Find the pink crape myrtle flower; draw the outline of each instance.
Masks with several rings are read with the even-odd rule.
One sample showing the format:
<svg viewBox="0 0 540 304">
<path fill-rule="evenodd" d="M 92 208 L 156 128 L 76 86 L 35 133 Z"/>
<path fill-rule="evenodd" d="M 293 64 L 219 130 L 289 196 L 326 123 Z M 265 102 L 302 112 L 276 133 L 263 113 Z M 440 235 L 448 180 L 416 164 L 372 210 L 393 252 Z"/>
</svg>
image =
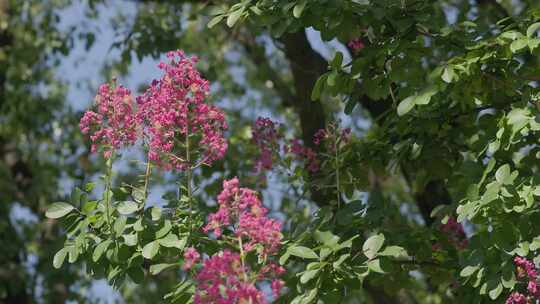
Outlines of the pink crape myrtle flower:
<svg viewBox="0 0 540 304">
<path fill-rule="evenodd" d="M 514 259 L 514 263 L 516 266 L 516 275 L 518 280 L 527 282 L 527 287 L 526 292 L 527 293 L 523 294 L 517 291 L 514 292 L 507 298 L 506 303 L 509 304 L 536 303 L 536 300 L 540 299 L 540 290 L 538 284 L 538 272 L 535 264 L 531 261 L 524 257 L 516 256 Z"/>
<path fill-rule="evenodd" d="M 310 147 L 306 147 L 301 143 L 299 139 L 291 139 L 288 145 L 284 146 L 284 150 L 285 154 L 290 153 L 294 154 L 297 160 L 305 162 L 308 170 L 312 173 L 318 172 L 320 168 L 320 163 L 317 157 L 317 153 Z"/>
<path fill-rule="evenodd" d="M 195 57 L 187 58 L 181 50 L 167 53 L 168 63 L 162 62 L 157 66 L 163 71 L 163 76 L 158 80 L 154 80 L 145 93 L 136 99 L 140 109 L 137 115 L 138 122 L 145 126 L 145 133 L 149 146 L 148 158 L 165 170 L 182 170 L 202 164 L 210 165 L 223 157 L 227 149 L 227 142 L 223 136 L 228 127 L 224 114 L 219 108 L 205 103 L 209 93 L 209 82 L 201 76 L 194 66 L 197 61 Z M 190 151 L 195 157 L 188 162 L 186 155 L 186 137 L 189 137 L 190 145 Z"/>
<path fill-rule="evenodd" d="M 239 181 L 236 177 L 232 179 L 223 181 L 223 190 L 218 196 L 218 202 L 219 208 L 217 212 L 212 214 L 208 217 L 208 223 L 203 229 L 205 233 L 213 232 L 216 237 L 221 237 L 224 228 L 232 228 L 236 237 L 239 237 L 246 241 L 243 245 L 246 252 L 253 250 L 257 245 L 261 246 L 263 254 L 268 254 L 275 253 L 279 248 L 282 237 L 281 230 L 281 223 L 273 219 L 266 217 L 268 211 L 262 204 L 255 191 L 247 188 L 243 188 L 239 187 Z M 238 224 L 233 227 L 234 222 Z"/>
<path fill-rule="evenodd" d="M 273 156 L 275 151 L 279 151 L 279 140 L 281 136 L 278 131 L 278 123 L 275 122 L 268 118 L 258 117 L 252 128 L 252 142 L 259 148 L 260 154 L 255 163 L 255 171 L 260 172 L 267 170 L 271 170 L 273 166 Z"/>
<path fill-rule="evenodd" d="M 518 292 L 513 292 L 507 299 L 505 303 L 508 304 L 527 304 L 527 298 L 522 294 Z"/>
<path fill-rule="evenodd" d="M 224 249 L 224 251 L 214 255 L 203 262 L 202 268 L 196 277 L 197 285 L 194 300 L 194 304 L 208 304 L 212 303 L 235 304 L 245 303 L 260 304 L 266 304 L 267 302 L 263 292 L 257 289 L 254 282 L 250 279 L 250 269 L 246 266 L 242 265 L 240 255 Z"/>
<path fill-rule="evenodd" d="M 527 278 L 530 280 L 536 280 L 538 276 L 538 273 L 536 268 L 533 262 L 530 261 L 523 257 L 517 256 L 514 258 L 514 262 L 517 268 L 517 275 L 519 279 Z"/>
<path fill-rule="evenodd" d="M 279 297 L 283 288 L 285 284 L 284 280 L 274 279 L 271 284 L 271 286 L 272 292 L 275 298 Z"/>
<path fill-rule="evenodd" d="M 445 233 L 450 244 L 454 245 L 457 249 L 465 249 L 469 245 L 469 241 L 464 231 L 462 224 L 458 223 L 454 217 L 449 217 L 446 223 L 439 226 L 439 230 Z M 436 243 L 432 245 L 432 250 L 436 251 L 441 250 L 441 244 Z"/>
<path fill-rule="evenodd" d="M 118 149 L 122 146 L 131 145 L 136 142 L 138 133 L 138 125 L 136 119 L 136 114 L 134 106 L 133 99 L 129 90 L 121 85 L 116 87 L 106 84 L 104 84 L 99 87 L 98 93 L 95 99 L 96 111 L 86 111 L 80 121 L 79 126 L 83 134 L 89 134 L 92 143 L 91 148 L 91 152 L 96 152 L 98 147 L 102 147 L 105 158 L 110 158 L 113 151 Z"/>
<path fill-rule="evenodd" d="M 320 146 L 326 144 L 328 151 L 334 152 L 340 147 L 349 143 L 351 139 L 351 128 L 340 129 L 336 124 L 331 124 L 325 129 L 320 129 L 314 134 L 313 138 L 313 142 L 316 146 Z"/>
<path fill-rule="evenodd" d="M 207 224 L 203 229 L 204 233 L 213 232 L 218 239 L 225 233 L 231 233 L 238 242 L 238 248 L 242 255 L 226 250 L 216 254 L 204 261 L 201 269 L 196 277 L 197 285 L 195 295 L 195 303 L 201 304 L 220 303 L 241 303 L 248 304 L 267 303 L 267 298 L 263 292 L 257 288 L 257 284 L 264 282 L 269 283 L 274 297 L 279 297 L 284 286 L 284 282 L 278 278 L 285 272 L 284 268 L 273 262 L 271 256 L 279 250 L 282 238 L 281 229 L 281 223 L 266 216 L 268 211 L 262 204 L 256 192 L 247 188 L 241 188 L 237 178 L 223 181 L 223 190 L 217 197 L 219 208 L 217 212 L 209 215 Z M 259 261 L 264 261 L 254 269 L 244 264 L 245 255 L 251 252 L 256 252 L 259 256 Z"/>
<path fill-rule="evenodd" d="M 365 47 L 365 45 L 362 40 L 361 38 L 354 38 L 347 43 L 347 46 L 352 49 L 354 53 L 357 53 Z"/>
<path fill-rule="evenodd" d="M 327 133 L 326 129 L 319 129 L 315 134 L 313 140 L 314 144 L 318 146 L 319 145 L 321 145 L 325 138 L 326 139 L 328 137 L 328 133 Z"/>
<path fill-rule="evenodd" d="M 200 255 L 195 248 L 191 247 L 190 247 L 185 250 L 183 257 L 184 255 L 184 263 L 182 267 L 184 270 L 188 270 L 192 268 L 197 262 L 200 258 Z"/>
</svg>

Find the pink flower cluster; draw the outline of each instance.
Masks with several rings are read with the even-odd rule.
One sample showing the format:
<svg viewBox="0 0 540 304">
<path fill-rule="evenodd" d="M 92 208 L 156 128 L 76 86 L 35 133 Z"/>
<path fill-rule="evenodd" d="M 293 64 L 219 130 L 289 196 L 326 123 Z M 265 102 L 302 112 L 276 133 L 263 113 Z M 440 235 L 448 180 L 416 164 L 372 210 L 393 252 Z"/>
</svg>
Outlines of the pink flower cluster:
<svg viewBox="0 0 540 304">
<path fill-rule="evenodd" d="M 352 49 L 355 54 L 357 53 L 365 47 L 365 45 L 362 40 L 361 38 L 356 38 L 351 40 L 347 43 L 347 46 Z"/>
<path fill-rule="evenodd" d="M 137 98 L 139 109 L 137 116 L 139 123 L 146 125 L 146 134 L 149 139 L 149 158 L 159 166 L 167 170 L 176 169 L 183 170 L 192 165 L 186 157 L 186 138 L 190 140 L 194 139 L 198 141 L 192 141 L 189 148 L 195 150 L 199 155 L 198 164 L 210 164 L 224 156 L 227 148 L 227 143 L 223 136 L 224 131 L 228 128 L 223 112 L 216 107 L 206 104 L 205 100 L 209 94 L 209 84 L 194 67 L 197 58 L 187 58 L 182 51 L 168 52 L 169 64 L 161 62 L 158 67 L 165 72 L 161 79 L 153 81 L 151 85 L 143 95 Z"/>
<path fill-rule="evenodd" d="M 104 147 L 106 156 L 110 156 L 112 151 L 122 145 L 133 144 L 139 134 L 143 135 L 149 149 L 148 158 L 158 166 L 166 170 L 185 170 L 188 166 L 209 165 L 224 156 L 227 148 L 224 132 L 228 128 L 224 113 L 218 108 L 204 102 L 209 94 L 209 84 L 195 68 L 196 58 L 187 58 L 182 51 L 168 52 L 169 63 L 161 62 L 158 66 L 164 73 L 160 80 L 154 80 L 144 94 L 136 98 L 138 109 L 136 110 L 129 90 L 121 86 L 112 89 L 109 85 L 101 85 L 96 100 L 98 112 L 86 111 L 80 122 L 81 131 L 85 134 L 95 130 L 91 135 L 93 153 L 99 145 Z M 186 153 L 189 141 L 189 159 Z"/>
<path fill-rule="evenodd" d="M 215 303 L 230 304 L 244 303 L 261 304 L 267 304 L 267 298 L 263 292 L 257 288 L 257 283 L 269 281 L 274 297 L 279 297 L 285 282 L 277 278 L 284 273 L 285 269 L 270 260 L 268 256 L 275 253 L 279 250 L 281 239 L 281 223 L 266 217 L 267 209 L 263 207 L 255 191 L 247 188 L 240 188 L 238 178 L 223 181 L 223 190 L 218 196 L 219 210 L 209 216 L 208 223 L 203 229 L 206 233 L 213 232 L 216 237 L 220 238 L 224 232 L 224 228 L 230 228 L 238 242 L 239 254 L 229 250 L 222 251 L 205 260 L 196 277 L 197 284 L 194 301 L 197 304 L 211 304 Z M 259 261 L 264 261 L 258 271 L 245 264 L 245 255 L 257 248 L 259 256 Z M 188 249 L 184 255 L 189 267 L 193 266 L 192 261 L 197 260 L 200 256 L 196 251 Z"/>
<path fill-rule="evenodd" d="M 294 154 L 297 160 L 304 161 L 307 165 L 308 170 L 313 173 L 318 172 L 320 168 L 320 164 L 315 151 L 309 147 L 305 147 L 300 141 L 299 139 L 293 139 L 289 141 L 289 145 L 285 145 L 284 148 L 285 154 L 290 153 Z"/>
<path fill-rule="evenodd" d="M 527 289 L 527 296 L 517 291 L 513 292 L 506 300 L 506 304 L 518 304 L 535 303 L 540 297 L 540 290 L 538 284 L 538 272 L 534 263 L 530 261 L 523 257 L 516 256 L 514 259 L 514 263 L 516 266 L 516 273 L 519 280 L 528 280 Z"/>
<path fill-rule="evenodd" d="M 468 240 L 466 236 L 462 225 L 456 221 L 455 217 L 449 217 L 447 222 L 440 226 L 440 230 L 446 233 L 450 242 L 458 248 L 463 249 L 468 246 Z"/>
<path fill-rule="evenodd" d="M 240 255 L 227 250 L 211 257 L 203 262 L 203 267 L 196 277 L 197 283 L 197 287 L 194 300 L 194 304 L 224 303 L 222 304 L 248 303 L 259 304 L 266 303 L 264 294 L 246 279 L 249 271 L 246 267 L 242 265 Z M 223 293 L 222 289 L 226 290 Z"/>
<path fill-rule="evenodd" d="M 255 164 L 256 171 L 259 172 L 272 169 L 273 163 L 273 156 L 275 151 L 279 151 L 279 140 L 281 136 L 278 131 L 278 124 L 268 118 L 258 117 L 252 128 L 252 140 L 259 149 L 260 150 L 260 154 Z"/>
<path fill-rule="evenodd" d="M 248 266 L 244 265 L 239 254 L 225 250 L 204 261 L 201 271 L 196 275 L 197 287 L 194 299 L 194 304 L 212 304 L 216 303 L 225 304 L 239 304 L 243 303 L 260 304 L 267 304 L 265 294 L 257 288 L 254 282 L 258 280 L 262 275 L 266 280 L 267 273 L 253 273 Z M 284 284 L 282 280 L 274 279 L 271 283 L 271 287 L 275 297 L 278 297 Z M 279 275 L 274 270 L 272 275 Z"/>
<path fill-rule="evenodd" d="M 255 166 L 255 172 L 261 172 L 272 169 L 276 155 L 280 158 L 280 154 L 281 141 L 283 137 L 278 131 L 279 124 L 267 118 L 258 117 L 252 129 L 252 137 L 255 144 L 259 149 L 259 156 L 256 161 Z M 320 168 L 320 162 L 317 153 L 311 148 L 306 146 L 298 139 L 292 139 L 283 143 L 283 154 L 292 154 L 296 160 L 304 163 L 308 170 L 313 173 L 318 172 Z M 324 130 L 320 131 L 315 138 L 319 143 L 322 139 Z M 350 128 L 346 132 L 350 133 Z"/>
<path fill-rule="evenodd" d="M 313 143 L 318 146 L 326 142 L 329 144 L 327 146 L 330 151 L 335 151 L 341 145 L 349 143 L 351 138 L 351 129 L 349 128 L 341 129 L 337 126 L 333 124 L 330 124 L 327 129 L 319 129 L 315 134 L 313 139 Z"/>
<path fill-rule="evenodd" d="M 235 235 L 245 241 L 243 244 L 243 250 L 247 252 L 254 250 L 256 246 L 260 246 L 264 255 L 275 253 L 279 249 L 282 236 L 281 232 L 281 223 L 273 219 L 266 217 L 268 211 L 262 204 L 258 197 L 256 192 L 247 188 L 240 188 L 238 179 L 234 178 L 228 181 L 226 179 L 223 183 L 223 190 L 218 196 L 218 200 L 219 208 L 217 212 L 209 215 L 208 223 L 203 229 L 206 233 L 213 232 L 216 237 L 221 237 L 224 228 L 229 227 L 233 228 Z"/>
<path fill-rule="evenodd" d="M 518 292 L 514 292 L 510 294 L 505 303 L 508 304 L 527 304 L 528 302 L 526 297 L 522 294 Z"/>
<path fill-rule="evenodd" d="M 95 153 L 99 145 L 103 148 L 104 157 L 109 158 L 114 150 L 118 149 L 123 145 L 129 145 L 134 144 L 137 139 L 138 127 L 136 123 L 135 112 L 132 96 L 130 91 L 121 85 L 116 87 L 106 84 L 102 84 L 99 89 L 95 101 L 98 112 L 90 111 L 86 111 L 80 121 L 79 126 L 83 134 L 90 134 L 90 138 L 92 142 L 91 151 Z"/>
<path fill-rule="evenodd" d="M 328 137 L 328 134 L 325 129 L 320 129 L 315 133 L 314 138 L 314 140 L 313 141 L 315 145 L 321 145 L 324 140 Z"/>
<path fill-rule="evenodd" d="M 190 247 L 185 250 L 183 257 L 184 255 L 184 263 L 182 268 L 185 270 L 189 270 L 190 269 L 197 263 L 200 258 L 200 254 L 196 251 L 196 249 L 192 247 Z"/>
</svg>

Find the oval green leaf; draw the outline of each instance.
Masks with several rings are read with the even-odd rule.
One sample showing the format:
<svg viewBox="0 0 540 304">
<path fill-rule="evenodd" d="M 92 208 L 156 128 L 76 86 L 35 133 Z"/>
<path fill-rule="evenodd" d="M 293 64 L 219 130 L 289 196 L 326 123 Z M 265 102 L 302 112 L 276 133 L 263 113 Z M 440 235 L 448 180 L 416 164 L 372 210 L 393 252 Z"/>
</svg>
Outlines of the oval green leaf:
<svg viewBox="0 0 540 304">
<path fill-rule="evenodd" d="M 55 219 L 60 218 L 66 215 L 76 208 L 73 207 L 73 206 L 67 203 L 63 202 L 55 202 L 49 206 L 45 214 L 47 218 Z"/>
</svg>

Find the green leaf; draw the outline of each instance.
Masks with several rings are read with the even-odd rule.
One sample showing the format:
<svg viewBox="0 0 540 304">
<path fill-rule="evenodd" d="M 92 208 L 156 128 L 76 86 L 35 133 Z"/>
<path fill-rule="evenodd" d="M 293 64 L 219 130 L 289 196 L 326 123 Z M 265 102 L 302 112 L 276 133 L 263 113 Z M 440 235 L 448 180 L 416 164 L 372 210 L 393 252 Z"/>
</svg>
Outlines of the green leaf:
<svg viewBox="0 0 540 304">
<path fill-rule="evenodd" d="M 380 265 L 380 261 L 379 259 L 375 259 L 373 260 L 369 260 L 367 263 L 368 269 L 375 272 L 380 273 L 385 273 L 384 269 L 383 271 Z"/>
<path fill-rule="evenodd" d="M 57 269 L 59 269 L 62 265 L 68 252 L 68 249 L 65 247 L 61 249 L 54 255 L 53 260 L 53 267 Z"/>
<path fill-rule="evenodd" d="M 429 104 L 430 101 L 433 96 L 438 92 L 436 87 L 435 86 L 431 86 L 421 91 L 419 95 L 414 98 L 414 104 L 417 105 L 425 105 Z"/>
<path fill-rule="evenodd" d="M 136 233 L 132 233 L 134 234 L 126 234 L 121 236 L 124 238 L 124 243 L 128 246 L 136 246 L 138 241 L 138 237 Z"/>
<path fill-rule="evenodd" d="M 406 114 L 413 109 L 415 104 L 414 102 L 415 96 L 410 96 L 400 102 L 397 108 L 397 114 L 400 116 L 402 116 Z"/>
<path fill-rule="evenodd" d="M 143 223 L 141 218 L 140 218 L 134 223 L 133 227 L 134 231 L 140 232 L 144 230 L 144 228 Z"/>
<path fill-rule="evenodd" d="M 60 218 L 66 215 L 76 208 L 73 207 L 73 206 L 67 203 L 63 202 L 55 202 L 49 206 L 45 214 L 47 218 L 55 219 Z"/>
<path fill-rule="evenodd" d="M 495 176 L 496 180 L 501 184 L 510 184 L 514 181 L 510 179 L 512 178 L 511 177 L 510 166 L 507 164 L 505 164 L 497 169 Z"/>
<path fill-rule="evenodd" d="M 97 245 L 94 250 L 92 258 L 93 261 L 96 262 L 100 259 L 105 250 L 109 247 L 110 244 L 112 244 L 112 240 L 105 240 Z"/>
<path fill-rule="evenodd" d="M 341 255 L 339 259 L 333 263 L 333 267 L 336 269 L 340 267 L 343 262 L 348 258 L 350 257 L 350 254 L 344 254 L 342 255 Z"/>
<path fill-rule="evenodd" d="M 81 209 L 83 210 L 81 210 L 84 214 L 88 215 L 93 211 L 95 210 L 98 205 L 98 202 L 94 200 L 93 201 L 89 201 L 83 204 L 82 208 Z"/>
<path fill-rule="evenodd" d="M 321 243 L 327 246 L 332 247 L 338 244 L 340 238 L 337 236 L 328 231 L 321 231 L 317 230 L 314 234 L 314 239 L 320 243 Z"/>
<path fill-rule="evenodd" d="M 456 75 L 455 71 L 454 70 L 451 66 L 447 66 L 444 70 L 441 77 L 443 81 L 447 82 L 445 83 L 450 83 L 455 79 Z"/>
<path fill-rule="evenodd" d="M 182 250 L 185 246 L 187 241 L 184 237 L 184 239 L 179 239 L 177 235 L 172 233 L 171 233 L 166 236 L 166 237 L 159 240 L 160 245 L 161 245 L 168 248 L 176 248 Z"/>
<path fill-rule="evenodd" d="M 156 239 L 162 238 L 163 237 L 168 234 L 171 229 L 172 229 L 172 225 L 170 220 L 165 220 L 163 223 L 163 227 L 160 228 L 156 233 Z"/>
<path fill-rule="evenodd" d="M 528 44 L 529 48 L 531 52 L 535 50 L 540 44 L 540 39 L 538 38 L 531 38 L 533 39 L 529 39 Z"/>
<path fill-rule="evenodd" d="M 535 251 L 539 249 L 540 247 L 540 237 L 535 237 L 531 243 L 529 247 L 529 248 L 531 251 Z"/>
<path fill-rule="evenodd" d="M 538 22 L 530 25 L 527 30 L 527 37 L 533 37 L 533 36 L 540 28 L 540 22 Z"/>
<path fill-rule="evenodd" d="M 331 63 L 331 66 L 335 69 L 340 69 L 343 61 L 343 55 L 340 51 L 336 52 L 334 57 Z"/>
<path fill-rule="evenodd" d="M 491 289 L 488 294 L 489 294 L 489 297 L 493 300 L 497 299 L 502 292 L 503 291 L 503 287 L 501 283 L 498 283 L 495 288 Z"/>
<path fill-rule="evenodd" d="M 300 281 L 303 285 L 304 284 L 308 282 L 312 279 L 319 273 L 320 269 L 315 269 L 313 270 L 308 270 L 304 272 L 300 278 Z"/>
<path fill-rule="evenodd" d="M 146 197 L 146 194 L 144 188 L 140 187 L 136 188 L 133 188 L 131 195 L 135 201 L 140 203 L 144 201 Z"/>
<path fill-rule="evenodd" d="M 326 74 L 318 78 L 316 82 L 312 91 L 311 98 L 312 101 L 315 101 L 319 99 L 321 94 L 323 84 L 326 82 L 327 76 Z"/>
<path fill-rule="evenodd" d="M 123 201 L 118 203 L 117 210 L 120 214 L 124 215 L 128 215 L 133 213 L 137 211 L 139 209 L 139 205 L 135 202 L 131 201 Z"/>
<path fill-rule="evenodd" d="M 171 267 L 179 265 L 177 264 L 171 263 L 173 264 L 162 263 L 164 264 L 159 264 L 151 265 L 149 269 L 149 270 L 152 275 L 156 275 L 163 271 L 164 270 Z"/>
<path fill-rule="evenodd" d="M 300 296 L 302 297 L 299 303 L 300 304 L 308 304 L 313 302 L 317 296 L 318 292 L 318 288 L 314 288 Z"/>
<path fill-rule="evenodd" d="M 475 273 L 479 268 L 478 266 L 466 266 L 465 269 L 464 267 L 460 273 L 460 276 L 463 277 L 468 277 Z"/>
<path fill-rule="evenodd" d="M 514 269 L 512 264 L 507 264 L 503 269 L 502 275 L 501 278 L 501 282 L 504 288 L 513 289 L 517 282 Z"/>
<path fill-rule="evenodd" d="M 95 185 L 95 183 L 91 182 L 87 183 L 86 183 L 84 187 L 84 189 L 86 192 L 90 192 L 94 189 Z"/>
<path fill-rule="evenodd" d="M 219 16 L 215 16 L 207 25 L 208 28 L 211 28 L 218 24 L 218 23 L 222 21 L 225 16 L 223 15 L 217 15 Z"/>
<path fill-rule="evenodd" d="M 161 218 L 162 212 L 161 208 L 157 207 L 152 207 L 151 210 L 151 217 L 152 221 L 157 221 Z"/>
<path fill-rule="evenodd" d="M 288 252 L 285 253 L 281 256 L 279 260 L 279 264 L 282 265 L 286 264 L 286 263 L 290 257 L 290 253 Z"/>
<path fill-rule="evenodd" d="M 240 7 L 242 8 L 236 10 L 231 13 L 229 13 L 226 23 L 228 27 L 233 27 L 242 15 L 244 11 L 244 7 Z"/>
<path fill-rule="evenodd" d="M 68 262 L 70 263 L 75 263 L 79 255 L 79 253 L 76 247 L 74 246 L 70 246 L 66 247 L 68 250 Z"/>
<path fill-rule="evenodd" d="M 338 77 L 338 73 L 337 71 L 333 71 L 328 75 L 327 82 L 328 86 L 333 87 L 336 83 L 336 78 Z"/>
<path fill-rule="evenodd" d="M 307 1 L 303 0 L 296 4 L 293 10 L 293 16 L 296 18 L 300 18 L 304 9 L 306 5 Z"/>
<path fill-rule="evenodd" d="M 502 38 L 511 40 L 515 40 L 519 38 L 523 37 L 523 34 L 517 31 L 513 30 L 505 32 L 504 32 L 499 36 Z"/>
<path fill-rule="evenodd" d="M 389 256 L 397 258 L 398 257 L 407 257 L 408 255 L 407 251 L 402 247 L 398 246 L 387 246 L 382 252 L 378 253 L 378 255 L 383 256 Z"/>
<path fill-rule="evenodd" d="M 372 236 L 365 241 L 362 248 L 363 250 L 364 255 L 369 259 L 373 259 L 377 254 L 384 244 L 385 238 L 383 234 L 378 234 Z"/>
<path fill-rule="evenodd" d="M 514 41 L 510 44 L 510 50 L 513 52 L 511 53 L 516 53 L 528 46 L 528 39 L 526 38 L 521 38 Z"/>
<path fill-rule="evenodd" d="M 124 216 L 119 216 L 115 221 L 113 225 L 113 229 L 116 235 L 118 236 L 122 235 L 126 225 L 127 218 Z"/>
<path fill-rule="evenodd" d="M 154 257 L 155 257 L 159 250 L 160 244 L 158 240 L 156 240 L 149 243 L 144 246 L 142 252 L 142 256 L 147 259 L 151 259 Z"/>
<path fill-rule="evenodd" d="M 344 113 L 348 115 L 350 115 L 354 109 L 357 104 L 357 100 L 353 98 L 349 98 L 348 102 L 347 102 L 345 107 L 344 109 Z"/>
<path fill-rule="evenodd" d="M 292 255 L 303 258 L 308 259 L 317 259 L 319 258 L 317 254 L 311 249 L 303 246 L 294 246 L 289 248 L 287 251 L 290 255 Z"/>
</svg>

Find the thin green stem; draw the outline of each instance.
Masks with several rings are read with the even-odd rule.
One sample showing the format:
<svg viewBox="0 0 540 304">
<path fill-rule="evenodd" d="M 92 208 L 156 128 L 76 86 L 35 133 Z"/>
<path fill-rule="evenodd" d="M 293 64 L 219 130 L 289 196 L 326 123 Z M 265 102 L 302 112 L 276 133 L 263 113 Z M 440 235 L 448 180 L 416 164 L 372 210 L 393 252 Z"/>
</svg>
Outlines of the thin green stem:
<svg viewBox="0 0 540 304">
<path fill-rule="evenodd" d="M 340 181 L 339 162 L 339 135 L 336 134 L 335 149 L 335 157 L 336 177 L 336 188 L 337 202 L 338 208 L 339 210 L 341 206 L 340 189 Z"/>
<path fill-rule="evenodd" d="M 243 249 L 243 245 L 241 236 L 238 236 L 238 242 L 239 246 L 241 263 L 243 271 L 244 276 L 244 280 L 247 284 L 248 281 L 248 278 L 246 273 L 245 270 L 245 254 Z"/>
<path fill-rule="evenodd" d="M 105 183 L 105 203 L 107 222 L 109 229 L 112 229 L 111 221 L 110 202 L 111 199 L 110 195 L 112 186 L 112 166 L 114 154 L 114 151 L 106 162 L 106 166 L 107 166 L 106 170 Z"/>
<path fill-rule="evenodd" d="M 148 189 L 150 176 L 152 171 L 151 170 L 151 163 L 149 159 L 147 162 L 145 174 L 144 185 L 144 198 L 142 202 L 142 205 L 140 209 L 140 210 L 141 215 L 144 211 L 145 204 L 148 196 Z"/>
</svg>

